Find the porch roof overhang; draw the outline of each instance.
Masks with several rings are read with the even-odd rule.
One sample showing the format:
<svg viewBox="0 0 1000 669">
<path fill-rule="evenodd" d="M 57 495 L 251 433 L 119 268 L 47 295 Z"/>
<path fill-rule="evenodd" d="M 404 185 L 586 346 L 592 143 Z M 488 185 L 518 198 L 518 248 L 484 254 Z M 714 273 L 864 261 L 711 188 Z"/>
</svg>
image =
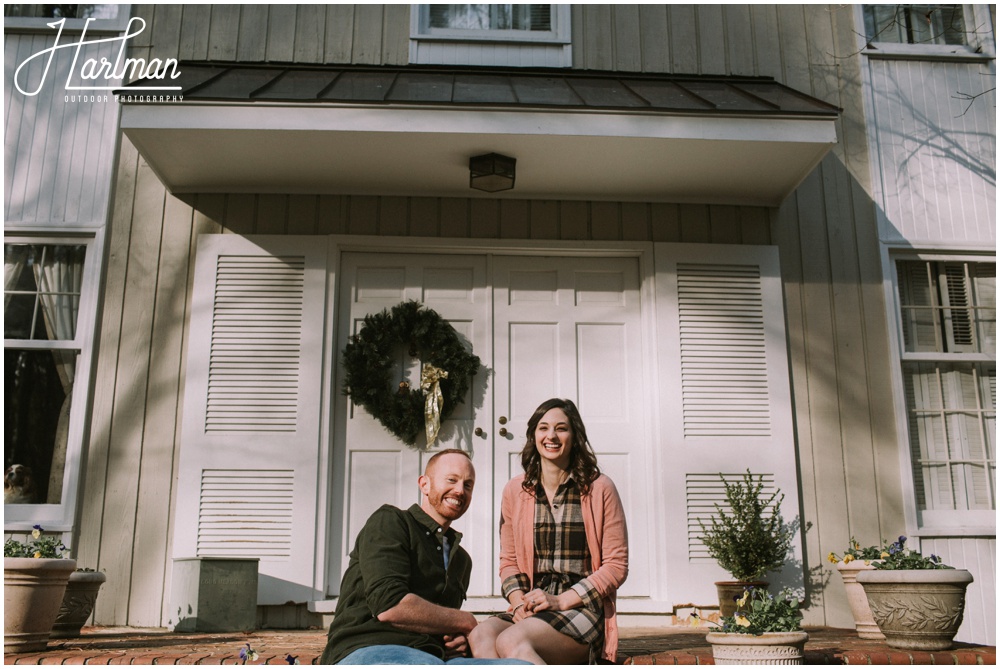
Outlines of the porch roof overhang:
<svg viewBox="0 0 1000 669">
<path fill-rule="evenodd" d="M 137 81 L 121 90 L 121 128 L 166 186 L 174 193 L 209 192 L 295 193 L 719 203 L 777 206 L 809 173 L 836 142 L 837 108 L 764 77 L 691 77 L 555 70 L 250 66 L 180 62 L 178 80 Z M 517 158 L 516 186 L 511 190 L 489 195 L 469 188 L 468 158 L 491 151 Z M 181 86 L 176 92 L 152 93 L 134 88 L 152 84 Z"/>
</svg>

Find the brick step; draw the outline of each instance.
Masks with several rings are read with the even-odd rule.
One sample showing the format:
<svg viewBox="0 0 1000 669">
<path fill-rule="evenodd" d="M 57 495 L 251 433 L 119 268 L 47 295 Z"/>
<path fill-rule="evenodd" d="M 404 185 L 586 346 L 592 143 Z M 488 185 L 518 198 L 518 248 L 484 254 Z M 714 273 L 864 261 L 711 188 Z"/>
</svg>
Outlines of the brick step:
<svg viewBox="0 0 1000 669">
<path fill-rule="evenodd" d="M 327 640 L 325 630 L 265 630 L 243 633 L 173 633 L 163 629 L 88 627 L 78 639 L 52 640 L 44 653 L 5 654 L 4 664 L 239 664 L 239 652 L 248 643 L 260 656 L 253 664 L 284 664 L 287 656 L 294 656 L 302 664 L 316 664 Z M 858 639 L 853 630 L 830 628 L 807 628 L 810 634 L 804 661 L 811 664 L 996 664 L 996 647 L 957 643 L 952 650 L 932 653 L 894 650 L 882 643 Z M 703 629 L 666 627 L 662 628 L 622 628 L 619 661 L 628 664 L 713 664 L 710 646 L 705 642 Z"/>
</svg>

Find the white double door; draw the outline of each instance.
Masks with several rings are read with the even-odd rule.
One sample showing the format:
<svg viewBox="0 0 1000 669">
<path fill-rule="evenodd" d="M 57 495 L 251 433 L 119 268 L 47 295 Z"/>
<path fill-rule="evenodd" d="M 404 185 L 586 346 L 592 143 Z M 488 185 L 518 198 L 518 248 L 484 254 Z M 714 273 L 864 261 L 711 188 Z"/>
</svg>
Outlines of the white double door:
<svg viewBox="0 0 1000 669">
<path fill-rule="evenodd" d="M 454 446 L 471 453 L 478 476 L 470 511 L 455 524 L 474 563 L 469 597 L 498 596 L 498 532 L 500 495 L 507 480 L 521 472 L 520 457 L 528 418 L 540 403 L 552 397 L 568 397 L 578 404 L 601 469 L 614 480 L 624 501 L 629 525 L 631 553 L 630 577 L 621 595 L 649 594 L 649 467 L 651 402 L 645 389 L 638 258 L 630 257 L 561 257 L 476 254 L 439 254 L 344 253 L 338 272 L 338 354 L 366 315 L 415 299 L 450 322 L 483 363 L 463 404 L 443 424 L 439 440 L 429 452 L 409 448 L 341 394 L 335 399 L 333 478 L 329 594 L 335 595 L 356 536 L 371 512 L 386 502 L 404 508 L 420 499 L 416 480 L 433 451 Z M 400 347 L 399 380 L 419 385 L 419 362 Z M 338 371 L 337 388 L 343 387 L 342 371 Z"/>
</svg>

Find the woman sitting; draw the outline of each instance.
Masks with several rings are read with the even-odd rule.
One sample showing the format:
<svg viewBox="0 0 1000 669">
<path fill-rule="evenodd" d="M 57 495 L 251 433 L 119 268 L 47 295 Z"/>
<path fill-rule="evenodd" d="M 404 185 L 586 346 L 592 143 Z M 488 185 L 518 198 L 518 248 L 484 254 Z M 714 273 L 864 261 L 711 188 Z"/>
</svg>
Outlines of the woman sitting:
<svg viewBox="0 0 1000 669">
<path fill-rule="evenodd" d="M 550 399 L 539 406 L 528 422 L 527 441 L 520 458 L 525 472 L 507 483 L 502 498 L 500 533 L 500 575 L 503 593 L 510 605 L 506 613 L 495 615 L 474 628 L 468 641 L 475 657 L 520 659 L 539 664 L 570 664 L 593 663 L 600 658 L 615 662 L 618 638 L 615 616 L 615 594 L 628 575 L 628 553 L 626 520 L 619 495 L 609 476 L 601 474 L 577 407 L 568 399 Z"/>
</svg>

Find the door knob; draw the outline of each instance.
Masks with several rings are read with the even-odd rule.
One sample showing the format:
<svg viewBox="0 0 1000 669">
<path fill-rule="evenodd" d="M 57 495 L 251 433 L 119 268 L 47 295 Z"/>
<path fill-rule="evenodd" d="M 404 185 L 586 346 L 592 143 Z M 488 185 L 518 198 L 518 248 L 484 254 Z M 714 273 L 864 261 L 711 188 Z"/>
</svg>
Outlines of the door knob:
<svg viewBox="0 0 1000 669">
<path fill-rule="evenodd" d="M 499 431 L 498 434 L 502 437 L 506 437 L 508 433 L 507 429 L 502 427 Z"/>
<path fill-rule="evenodd" d="M 484 433 L 483 429 L 480 427 L 476 427 L 474 431 L 475 436 L 482 437 Z"/>
</svg>

